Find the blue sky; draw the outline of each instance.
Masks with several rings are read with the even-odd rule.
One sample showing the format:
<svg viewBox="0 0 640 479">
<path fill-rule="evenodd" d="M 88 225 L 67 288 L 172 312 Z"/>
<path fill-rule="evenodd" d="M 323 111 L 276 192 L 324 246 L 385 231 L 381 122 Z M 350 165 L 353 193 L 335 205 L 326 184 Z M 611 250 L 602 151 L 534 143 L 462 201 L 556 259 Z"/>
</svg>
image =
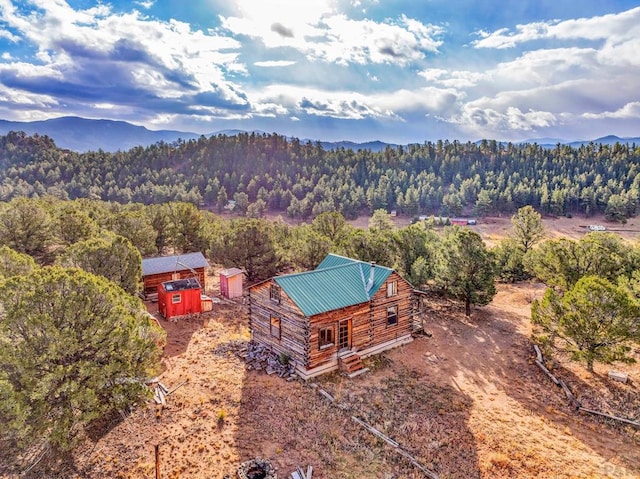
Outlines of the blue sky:
<svg viewBox="0 0 640 479">
<path fill-rule="evenodd" d="M 225 129 L 263 130 L 301 138 L 406 143 L 440 139 L 477 140 L 483 138 L 514 141 L 536 138 L 592 139 L 606 135 L 640 136 L 640 2 L 601 0 L 522 0 L 514 2 L 472 0 L 151 0 L 98 2 L 86 0 L 0 0 L 0 119 L 30 121 L 70 115 L 128 121 L 152 129 L 173 129 L 206 134 Z"/>
</svg>

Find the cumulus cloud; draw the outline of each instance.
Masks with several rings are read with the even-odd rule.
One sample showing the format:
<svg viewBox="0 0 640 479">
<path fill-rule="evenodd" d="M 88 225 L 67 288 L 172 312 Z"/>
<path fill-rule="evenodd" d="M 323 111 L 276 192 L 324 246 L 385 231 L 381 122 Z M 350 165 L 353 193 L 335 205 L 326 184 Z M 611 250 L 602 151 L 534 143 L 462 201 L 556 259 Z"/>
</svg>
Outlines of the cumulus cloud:
<svg viewBox="0 0 640 479">
<path fill-rule="evenodd" d="M 402 121 L 401 117 L 382 103 L 379 99 L 350 91 L 329 91 L 303 87 L 296 87 L 281 85 L 271 85 L 263 90 L 254 92 L 251 95 L 254 101 L 256 110 L 262 107 L 259 105 L 280 105 L 293 115 L 299 117 L 307 115 L 340 119 L 360 120 L 365 119 L 385 119 L 397 121 Z"/>
<path fill-rule="evenodd" d="M 515 107 L 509 107 L 503 111 L 499 111 L 488 108 L 476 108 L 471 103 L 465 106 L 462 117 L 457 121 L 461 124 L 467 127 L 472 126 L 474 131 L 497 132 L 504 134 L 508 134 L 528 132 L 541 128 L 546 128 L 554 125 L 558 120 L 554 114 L 550 112 L 530 110 L 525 112 Z"/>
<path fill-rule="evenodd" d="M 495 48 L 499 49 L 512 48 L 521 43 L 544 39 L 567 40 L 606 40 L 616 44 L 632 38 L 637 38 L 640 31 L 640 6 L 623 12 L 587 18 L 572 19 L 563 21 L 536 22 L 527 24 L 517 25 L 514 32 L 506 27 L 493 32 L 478 31 L 477 35 L 481 38 L 471 43 L 476 48 Z"/>
<path fill-rule="evenodd" d="M 617 110 L 613 111 L 609 111 L 598 113 L 586 113 L 582 115 L 583 118 L 590 119 L 640 119 L 640 101 L 634 101 L 626 104 L 622 107 Z"/>
<path fill-rule="evenodd" d="M 343 64 L 379 64 L 384 63 L 404 65 L 423 59 L 429 53 L 437 53 L 441 44 L 442 27 L 424 24 L 403 14 L 396 20 L 375 21 L 368 19 L 354 20 L 335 10 L 333 3 L 327 0 L 312 0 L 301 2 L 294 0 L 283 1 L 269 0 L 238 0 L 240 14 L 233 16 L 220 16 L 223 27 L 234 34 L 246 35 L 258 39 L 268 48 L 291 47 L 305 54 L 309 60 Z"/>
<path fill-rule="evenodd" d="M 458 90 L 475 86 L 483 80 L 487 80 L 489 76 L 487 73 L 467 71 L 462 71 L 438 69 L 427 69 L 418 73 L 418 75 L 423 77 L 430 83 L 452 88 Z"/>
<path fill-rule="evenodd" d="M 139 0 L 141 1 L 136 1 L 135 3 L 143 8 L 148 10 L 149 9 L 155 4 L 155 0 L 151 0 L 145 1 Z"/>
<path fill-rule="evenodd" d="M 114 13 L 108 5 L 103 4 L 84 10 L 75 10 L 62 0 L 33 0 L 33 10 L 16 9 L 9 1 L 0 2 L 0 18 L 20 41 L 35 49 L 42 65 L 6 61 L 0 65 L 0 72 L 4 85 L 27 94 L 41 94 L 63 99 L 67 105 L 92 100 L 103 103 L 118 103 L 140 109 L 149 109 L 149 115 L 153 115 L 153 108 L 166 108 L 193 114 L 218 112 L 222 109 L 249 108 L 248 99 L 238 86 L 227 80 L 227 72 L 245 70 L 237 60 L 239 44 L 236 40 L 213 33 L 194 30 L 187 24 L 175 20 L 163 21 L 146 18 L 136 11 L 128 13 Z M 198 99 L 206 99 L 201 109 L 193 108 L 188 104 Z"/>
</svg>

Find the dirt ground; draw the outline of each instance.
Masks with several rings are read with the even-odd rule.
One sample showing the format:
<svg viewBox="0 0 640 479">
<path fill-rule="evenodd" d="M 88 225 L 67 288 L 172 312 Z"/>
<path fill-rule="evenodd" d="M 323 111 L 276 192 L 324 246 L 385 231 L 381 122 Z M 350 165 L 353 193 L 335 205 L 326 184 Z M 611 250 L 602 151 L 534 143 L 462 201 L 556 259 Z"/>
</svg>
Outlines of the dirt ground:
<svg viewBox="0 0 640 479">
<path fill-rule="evenodd" d="M 563 217 L 543 217 L 542 221 L 548 238 L 556 238 L 563 237 L 577 240 L 589 232 L 588 225 L 602 225 L 609 231 L 615 232 L 625 239 L 631 241 L 636 241 L 640 236 L 640 218 L 632 218 L 625 224 L 606 221 L 603 215 L 595 215 L 588 218 L 577 216 L 571 218 Z M 498 241 L 507 236 L 511 229 L 511 215 L 506 215 L 497 217 L 487 217 L 477 218 L 477 224 L 468 228 L 477 232 L 489 246 L 494 246 Z M 405 227 L 411 224 L 412 218 L 404 216 L 392 217 L 397 228 Z M 369 217 L 359 217 L 358 219 L 348 222 L 357 228 L 368 228 Z"/>
<path fill-rule="evenodd" d="M 351 420 L 353 414 L 394 439 L 422 464 L 444 478 L 634 478 L 640 476 L 640 436 L 637 431 L 574 413 L 560 390 L 533 364 L 528 313 L 530 302 L 544 292 L 540 285 L 501 286 L 492 305 L 475 311 L 468 321 L 459 306 L 448 302 L 429 303 L 424 325 L 433 337 L 419 337 L 412 343 L 366 361 L 371 371 L 352 380 L 334 373 L 316 378 L 315 383 L 335 397 L 337 405 L 331 404 L 308 383 L 286 380 L 249 370 L 234 353 L 237 344 L 248 339 L 245 306 L 235 303 L 219 303 L 209 317 L 175 323 L 162 322 L 170 334 L 161 381 L 170 389 L 180 386 L 168 396 L 165 409 L 149 403 L 122 420 L 118 418 L 107 432 L 89 443 L 75 455 L 76 478 L 154 478 L 154 446 L 159 444 L 161 478 L 223 478 L 226 473 L 234 477 L 238 463 L 257 457 L 270 459 L 282 479 L 299 466 L 314 465 L 314 478 L 424 478 L 412 464 Z M 596 380 L 576 365 L 558 365 L 554 371 L 576 391 L 597 391 L 606 386 L 606 368 L 598 367 Z M 622 386 L 631 397 L 638 398 L 639 367 L 626 366 L 633 383 Z"/>
<path fill-rule="evenodd" d="M 423 324 L 432 337 L 420 336 L 410 344 L 366 360 L 371 371 L 352 379 L 333 373 L 308 382 L 290 381 L 247 369 L 235 352 L 249 338 L 246 307 L 241 301 L 217 303 L 209 314 L 175 323 L 159 320 L 169 335 L 160 380 L 171 391 L 163 408 L 150 402 L 125 416 L 105 420 L 106 427 L 93 435 L 78 449 L 63 477 L 92 478 L 155 478 L 154 446 L 159 446 L 160 478 L 235 478 L 235 469 L 243 461 L 259 457 L 268 458 L 278 469 L 278 477 L 284 479 L 299 466 L 314 465 L 314 479 L 373 478 L 397 479 L 426 477 L 385 442 L 370 434 L 352 420 L 354 415 L 393 438 L 423 466 L 446 478 L 640 478 L 640 431 L 574 412 L 562 392 L 536 367 L 530 341 L 530 303 L 545 292 L 541 284 L 500 285 L 494 301 L 487 307 L 474 309 L 471 318 L 465 318 L 461 306 L 447 301 L 428 301 Z M 595 375 L 587 374 L 581 366 L 558 357 L 553 370 L 588 405 L 637 420 L 640 416 L 640 366 L 613 365 L 629 374 L 630 384 L 613 384 L 606 376 L 610 367 L 597 365 Z M 477 226 L 483 236 L 499 238 L 509 226 L 509 219 L 496 218 L 485 231 L 482 223 Z M 582 234 L 578 227 L 583 221 L 562 219 L 561 235 Z M 320 387 L 336 398 L 333 405 L 317 392 Z M 37 467 L 27 477 L 45 477 Z M 208 286 L 214 295 L 217 286 L 213 280 Z"/>
</svg>

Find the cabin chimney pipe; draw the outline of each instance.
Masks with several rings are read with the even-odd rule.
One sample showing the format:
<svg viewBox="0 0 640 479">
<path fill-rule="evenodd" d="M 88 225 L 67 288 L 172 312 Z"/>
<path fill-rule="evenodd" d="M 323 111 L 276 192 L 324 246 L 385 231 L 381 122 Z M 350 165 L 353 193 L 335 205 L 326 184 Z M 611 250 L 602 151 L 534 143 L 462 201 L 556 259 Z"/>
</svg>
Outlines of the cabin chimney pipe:
<svg viewBox="0 0 640 479">
<path fill-rule="evenodd" d="M 366 290 L 367 294 L 368 294 L 372 287 L 374 282 L 374 275 L 376 262 L 374 261 L 373 261 L 369 264 L 371 265 L 370 269 L 370 273 L 367 285 L 366 286 Z"/>
</svg>

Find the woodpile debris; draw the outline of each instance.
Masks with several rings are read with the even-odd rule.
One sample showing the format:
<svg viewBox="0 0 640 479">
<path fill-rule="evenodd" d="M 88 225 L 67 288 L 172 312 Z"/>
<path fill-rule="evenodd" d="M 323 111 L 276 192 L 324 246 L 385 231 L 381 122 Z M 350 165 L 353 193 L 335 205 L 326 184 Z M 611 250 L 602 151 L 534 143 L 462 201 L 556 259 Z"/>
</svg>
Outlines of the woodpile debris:
<svg viewBox="0 0 640 479">
<path fill-rule="evenodd" d="M 607 418 L 613 420 L 639 428 L 640 428 L 640 422 L 620 417 L 583 407 L 579 400 L 575 397 L 563 380 L 555 377 L 544 364 L 544 360 L 540 348 L 534 344 L 533 347 L 536 354 L 536 363 L 545 374 L 557 385 L 561 387 L 569 401 L 576 411 L 583 412 L 594 415 Z"/>
<path fill-rule="evenodd" d="M 351 416 L 352 420 L 364 428 L 372 434 L 381 439 L 394 449 L 399 454 L 403 456 L 410 461 L 412 465 L 421 471 L 430 479 L 439 479 L 439 476 L 435 472 L 428 469 L 418 462 L 416 458 L 402 448 L 400 444 L 388 436 L 384 434 L 372 426 L 355 416 Z M 315 389 L 332 404 L 336 404 L 333 396 L 315 383 L 310 383 L 309 386 L 314 389 Z M 312 479 L 309 477 L 303 476 L 295 477 L 292 472 L 292 479 Z M 336 405 L 342 409 L 346 409 L 339 404 Z"/>
<path fill-rule="evenodd" d="M 628 381 L 628 375 L 622 372 L 612 370 L 608 372 L 608 377 L 613 380 L 626 384 Z"/>
<path fill-rule="evenodd" d="M 166 398 L 175 391 L 188 382 L 184 381 L 177 386 L 170 390 L 162 383 L 156 379 L 151 382 L 149 386 L 154 393 L 154 402 L 159 405 L 166 406 Z"/>
<path fill-rule="evenodd" d="M 313 468 L 310 464 L 306 469 L 306 471 L 301 467 L 299 467 L 294 471 L 290 474 L 290 478 L 293 479 L 312 479 L 313 472 Z"/>
<path fill-rule="evenodd" d="M 280 377 L 289 380 L 294 380 L 297 376 L 295 372 L 295 366 L 293 362 L 290 362 L 288 358 L 274 352 L 267 346 L 253 342 L 246 343 L 246 349 L 237 351 L 237 355 L 246 362 L 246 366 L 248 370 L 264 371 L 269 375 L 275 374 Z"/>
<path fill-rule="evenodd" d="M 156 404 L 166 405 L 166 395 L 168 394 L 169 390 L 161 382 L 157 382 L 155 386 L 154 393 L 154 400 Z"/>
</svg>

